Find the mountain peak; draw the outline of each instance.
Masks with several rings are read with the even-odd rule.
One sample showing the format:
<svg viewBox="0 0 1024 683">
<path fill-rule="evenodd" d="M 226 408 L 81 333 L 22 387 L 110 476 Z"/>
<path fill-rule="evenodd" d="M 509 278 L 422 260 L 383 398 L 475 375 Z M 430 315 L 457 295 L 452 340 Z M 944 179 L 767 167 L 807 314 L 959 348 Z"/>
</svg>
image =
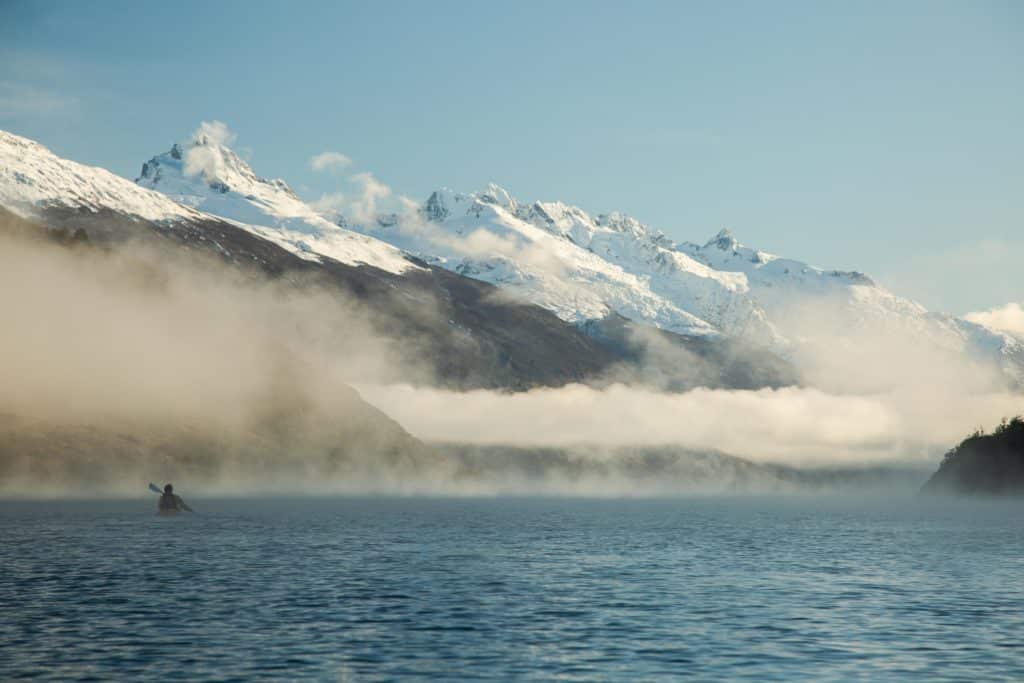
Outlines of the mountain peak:
<svg viewBox="0 0 1024 683">
<path fill-rule="evenodd" d="M 441 188 L 432 192 L 423 206 L 423 212 L 428 220 L 437 222 L 442 221 L 449 216 L 451 210 L 450 205 L 454 193 L 450 190 L 446 188 Z"/>
<path fill-rule="evenodd" d="M 738 248 L 740 244 L 731 231 L 727 228 L 723 228 L 703 246 L 707 248 L 714 246 L 723 251 L 731 251 Z"/>
<path fill-rule="evenodd" d="M 502 207 L 514 213 L 519 204 L 515 198 L 506 190 L 495 183 L 490 182 L 484 190 L 476 195 L 479 200 L 486 203 Z"/>
<path fill-rule="evenodd" d="M 168 194 L 177 195 L 190 194 L 181 190 L 186 186 L 201 183 L 221 194 L 234 190 L 244 195 L 260 194 L 253 189 L 259 186 L 265 186 L 297 200 L 297 196 L 283 179 L 268 180 L 257 176 L 252 167 L 227 145 L 222 136 L 213 135 L 200 128 L 187 143 L 174 143 L 169 151 L 158 155 L 144 163 L 136 183 L 149 188 L 163 191 Z"/>
<path fill-rule="evenodd" d="M 318 260 L 327 257 L 346 264 L 365 264 L 396 274 L 418 267 L 407 260 L 399 249 L 374 237 L 349 230 L 337 216 L 322 213 L 298 197 L 284 180 L 260 178 L 247 163 L 226 145 L 233 139 L 228 130 L 204 123 L 189 140 L 172 146 L 170 150 L 154 157 L 144 164 L 136 185 L 160 192 L 180 204 L 246 225 L 245 229 L 272 241 L 307 260 Z"/>
</svg>

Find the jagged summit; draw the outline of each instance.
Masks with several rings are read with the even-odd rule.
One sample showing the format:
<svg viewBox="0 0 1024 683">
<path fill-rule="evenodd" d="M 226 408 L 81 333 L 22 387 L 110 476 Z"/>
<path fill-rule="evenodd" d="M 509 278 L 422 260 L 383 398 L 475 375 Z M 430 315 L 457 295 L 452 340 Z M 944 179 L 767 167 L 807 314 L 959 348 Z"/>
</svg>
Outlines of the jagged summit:
<svg viewBox="0 0 1024 683">
<path fill-rule="evenodd" d="M 786 354 L 820 334 L 842 334 L 842 329 L 901 329 L 943 348 L 955 348 L 996 358 L 1012 376 L 1022 376 L 1013 345 L 977 331 L 953 317 L 932 315 L 917 303 L 894 295 L 860 272 L 824 269 L 743 245 L 729 228 L 724 228 L 703 244 L 677 243 L 659 231 L 619 211 L 593 216 L 580 208 L 557 201 L 523 202 L 505 189 L 492 184 L 480 192 L 464 194 L 445 188 L 432 193 L 420 210 L 431 227 L 423 231 L 403 229 L 400 220 L 378 225 L 373 233 L 430 262 L 500 286 L 515 295 L 537 303 L 578 324 L 615 314 L 693 337 L 724 333 Z M 828 323 L 805 324 L 807 311 L 829 310 Z"/>
<path fill-rule="evenodd" d="M 884 290 L 862 273 L 823 269 L 743 245 L 729 228 L 724 228 L 702 245 L 675 241 L 625 213 L 613 212 L 592 216 L 578 207 L 555 201 L 522 202 L 502 187 L 491 185 L 479 192 L 464 195 L 447 188 L 433 192 L 421 209 L 431 228 L 420 232 L 403 229 L 400 221 L 378 225 L 373 233 L 428 261 L 498 285 L 516 295 L 555 311 L 563 319 L 580 324 L 614 314 L 690 336 L 725 334 L 785 353 L 819 333 L 874 326 L 883 329 L 900 328 L 933 340 L 943 348 L 982 348 L 979 334 L 949 317 L 929 316 L 923 307 Z M 793 325 L 823 306 L 831 312 L 828 325 Z M 990 340 L 984 354 L 997 347 L 1005 352 L 1009 345 Z"/>
<path fill-rule="evenodd" d="M 513 215 L 517 215 L 523 210 L 523 205 L 504 188 L 492 182 L 481 191 L 470 193 L 460 193 L 446 187 L 439 188 L 430 195 L 422 207 L 422 213 L 430 221 L 443 221 L 455 212 L 470 210 L 474 204 L 479 205 L 475 211 L 479 214 L 483 206 L 503 209 Z"/>
<path fill-rule="evenodd" d="M 296 201 L 301 201 L 283 179 L 267 179 L 259 177 L 248 163 L 231 149 L 205 133 L 197 132 L 196 137 L 184 145 L 176 142 L 168 152 L 156 156 L 144 163 L 136 184 L 166 191 L 183 190 L 195 185 L 194 179 L 199 178 L 212 190 L 223 194 L 230 191 L 257 196 L 267 187 L 272 192 L 279 192 Z M 185 177 L 193 181 L 185 184 L 180 183 Z M 183 198 L 192 198 L 196 196 L 182 193 Z"/>
<path fill-rule="evenodd" d="M 504 188 L 492 182 L 482 191 L 475 195 L 480 201 L 501 207 L 513 213 L 518 210 L 519 204 L 517 200 Z"/>
<path fill-rule="evenodd" d="M 529 203 L 517 199 L 507 190 L 493 183 L 477 193 L 463 194 L 444 188 L 431 193 L 419 212 L 429 225 L 418 230 L 399 221 L 378 221 L 371 232 L 427 261 L 500 286 L 520 297 L 549 308 L 567 321 L 582 324 L 616 314 L 689 336 L 724 335 L 755 336 L 760 344 L 777 347 L 783 342 L 751 300 L 742 294 L 748 289 L 743 274 L 718 272 L 675 250 L 674 242 L 625 214 L 614 212 L 593 217 L 580 208 L 560 202 L 537 201 Z"/>
<path fill-rule="evenodd" d="M 251 226 L 257 233 L 306 258 L 315 259 L 324 256 L 349 264 L 367 264 L 396 274 L 418 266 L 411 263 L 399 249 L 372 236 L 347 229 L 342 217 L 326 217 L 301 200 L 283 179 L 264 179 L 257 175 L 251 166 L 217 137 L 203 132 L 202 127 L 189 142 L 173 145 L 169 151 L 153 157 L 144 164 L 136 183 L 140 186 L 161 192 L 182 204 Z"/>
<path fill-rule="evenodd" d="M 723 251 L 733 251 L 737 249 L 741 246 L 730 229 L 724 227 L 713 237 L 709 241 L 705 243 L 704 248 L 714 247 Z"/>
</svg>

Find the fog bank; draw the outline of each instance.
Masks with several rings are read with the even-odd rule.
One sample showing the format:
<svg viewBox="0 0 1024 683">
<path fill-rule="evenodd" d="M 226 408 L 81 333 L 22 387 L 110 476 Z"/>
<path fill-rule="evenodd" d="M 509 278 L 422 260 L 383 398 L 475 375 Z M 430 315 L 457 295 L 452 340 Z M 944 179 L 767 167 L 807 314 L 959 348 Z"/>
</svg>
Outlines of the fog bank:
<svg viewBox="0 0 1024 683">
<path fill-rule="evenodd" d="M 424 440 L 527 446 L 589 444 L 612 445 L 676 445 L 695 450 L 716 450 L 759 461 L 804 465 L 863 464 L 931 460 L 973 428 L 1022 409 L 1022 397 L 1006 392 L 965 397 L 960 402 L 925 402 L 922 397 L 895 393 L 867 396 L 829 394 L 816 389 L 792 387 L 772 390 L 740 391 L 698 389 L 679 394 L 670 394 L 618 384 L 601 390 L 581 385 L 539 389 L 517 394 L 481 391 L 459 393 L 408 386 L 359 386 L 362 396 L 387 411 L 414 435 Z"/>
<path fill-rule="evenodd" d="M 136 492 L 149 480 L 183 482 L 186 488 L 216 492 L 288 492 L 635 495 L 728 490 L 793 490 L 820 485 L 814 481 L 720 457 L 725 453 L 762 464 L 862 468 L 891 463 L 931 463 L 969 431 L 1024 411 L 1022 397 L 1002 387 L 997 376 L 948 350 L 928 348 L 901 333 L 826 337 L 799 358 L 819 386 L 753 390 L 696 389 L 673 394 L 661 368 L 675 363 L 684 379 L 701 369 L 695 354 L 656 347 L 657 369 L 615 372 L 594 387 L 579 384 L 520 392 L 452 391 L 432 387 L 434 360 L 418 354 L 415 338 L 407 344 L 377 333 L 375 313 L 332 288 L 290 276 L 271 282 L 261 273 L 244 273 L 181 247 L 133 246 L 111 250 L 0 236 L 0 306 L 5 324 L 0 339 L 0 495 Z"/>
</svg>

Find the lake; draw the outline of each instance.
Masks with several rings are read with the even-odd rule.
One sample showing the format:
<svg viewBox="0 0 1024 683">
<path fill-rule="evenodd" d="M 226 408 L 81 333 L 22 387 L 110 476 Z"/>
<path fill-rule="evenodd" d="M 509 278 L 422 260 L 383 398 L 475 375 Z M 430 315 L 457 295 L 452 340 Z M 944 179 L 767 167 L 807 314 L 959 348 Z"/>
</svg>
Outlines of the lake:
<svg viewBox="0 0 1024 683">
<path fill-rule="evenodd" d="M 515 498 L 336 498 L 194 499 L 180 491 L 199 514 L 164 519 L 154 515 L 156 499 L 0 503 L 0 679 L 332 680 L 675 680 L 1024 680 L 1024 504 L 903 497 L 704 497 L 641 499 Z"/>
</svg>

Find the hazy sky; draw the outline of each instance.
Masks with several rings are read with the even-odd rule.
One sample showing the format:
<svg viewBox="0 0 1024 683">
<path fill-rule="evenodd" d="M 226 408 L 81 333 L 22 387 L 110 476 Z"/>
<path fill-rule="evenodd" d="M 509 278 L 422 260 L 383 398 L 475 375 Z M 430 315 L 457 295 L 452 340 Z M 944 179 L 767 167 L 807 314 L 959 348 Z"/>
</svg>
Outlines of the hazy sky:
<svg viewBox="0 0 1024 683">
<path fill-rule="evenodd" d="M 183 138 L 202 120 L 224 120 L 238 135 L 237 145 L 262 176 L 283 177 L 309 199 L 334 189 L 343 179 L 310 169 L 309 158 L 325 151 L 342 152 L 355 162 L 346 172 L 371 171 L 397 191 L 421 199 L 438 186 L 471 192 L 494 180 L 522 199 L 561 199 L 594 212 L 623 210 L 677 238 L 702 242 L 727 225 L 747 244 L 826 267 L 862 270 L 928 306 L 958 313 L 1024 300 L 1024 38 L 1024 2 L 727 2 L 723 3 L 465 2 L 254 3 L 250 2 L 0 2 L 0 127 L 39 140 L 59 154 L 135 178 L 143 161 Z"/>
</svg>

